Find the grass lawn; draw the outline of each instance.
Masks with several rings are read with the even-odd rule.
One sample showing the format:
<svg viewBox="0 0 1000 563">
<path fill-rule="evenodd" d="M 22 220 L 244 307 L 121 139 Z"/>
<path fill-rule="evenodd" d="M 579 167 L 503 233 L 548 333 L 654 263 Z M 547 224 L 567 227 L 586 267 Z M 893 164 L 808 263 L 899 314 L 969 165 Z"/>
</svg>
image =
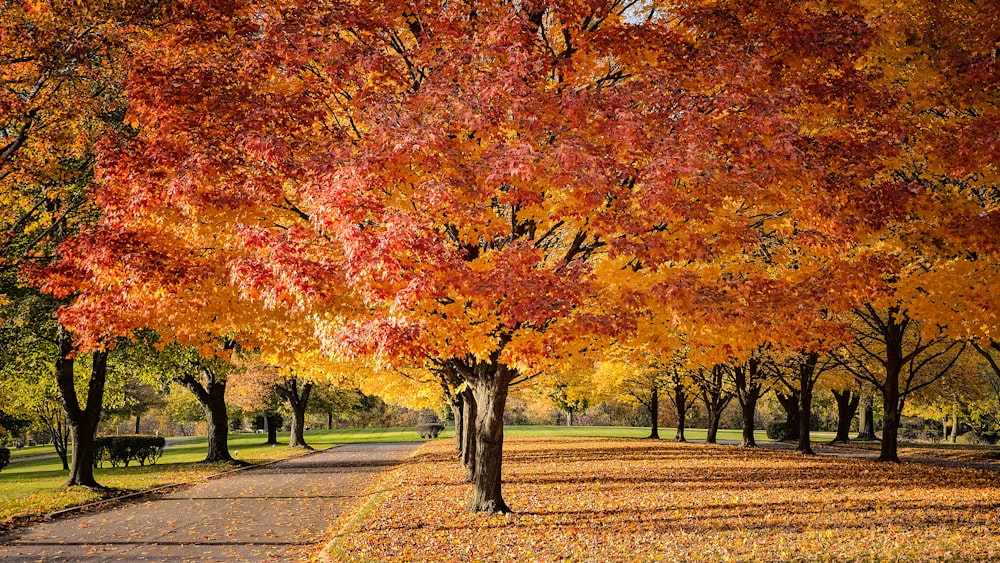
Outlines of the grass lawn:
<svg viewBox="0 0 1000 563">
<path fill-rule="evenodd" d="M 594 561 L 857 561 L 1000 560 L 1000 482 L 994 472 L 910 463 L 898 465 L 851 458 L 801 455 L 784 451 L 748 451 L 733 447 L 610 438 L 569 438 L 513 437 L 505 441 L 504 496 L 515 514 L 492 516 L 462 512 L 471 490 L 456 465 L 451 442 L 439 440 L 425 445 L 411 462 L 387 474 L 379 486 L 381 491 L 340 535 L 333 553 L 345 561 Z"/>
<path fill-rule="evenodd" d="M 101 499 L 108 494 L 82 487 L 64 487 L 67 476 L 58 458 L 13 462 L 0 472 L 0 531 L 20 519 L 38 516 L 52 511 Z M 238 466 L 230 463 L 212 464 L 197 463 L 206 457 L 207 439 L 203 437 L 180 440 L 169 445 L 156 465 L 142 467 L 115 468 L 107 467 L 94 469 L 96 480 L 104 486 L 118 490 L 109 494 L 147 489 L 163 485 L 192 482 Z M 412 441 L 419 440 L 414 429 L 393 428 L 388 429 L 330 430 L 311 431 L 306 433 L 307 442 L 317 450 L 343 443 Z M 279 459 L 301 453 L 305 450 L 263 444 L 267 436 L 260 434 L 234 434 L 229 437 L 230 451 L 236 459 L 244 462 L 258 463 Z M 50 446 L 37 446 L 21 450 L 34 450 L 29 455 L 55 452 Z M 287 445 L 288 432 L 279 434 L 279 441 Z"/>
</svg>

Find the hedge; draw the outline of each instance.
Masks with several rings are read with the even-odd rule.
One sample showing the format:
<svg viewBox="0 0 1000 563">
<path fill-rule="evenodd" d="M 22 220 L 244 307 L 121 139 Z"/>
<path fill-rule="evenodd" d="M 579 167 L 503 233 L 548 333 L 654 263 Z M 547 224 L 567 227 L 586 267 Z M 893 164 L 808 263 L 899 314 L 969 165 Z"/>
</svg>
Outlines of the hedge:
<svg viewBox="0 0 1000 563">
<path fill-rule="evenodd" d="M 95 466 L 103 466 L 104 462 L 109 462 L 112 467 L 129 466 L 130 462 L 137 461 L 144 466 L 147 462 L 153 465 L 160 456 L 165 445 L 165 438 L 160 436 L 151 436 L 132 435 L 128 436 L 112 436 L 100 437 L 95 440 Z"/>
</svg>

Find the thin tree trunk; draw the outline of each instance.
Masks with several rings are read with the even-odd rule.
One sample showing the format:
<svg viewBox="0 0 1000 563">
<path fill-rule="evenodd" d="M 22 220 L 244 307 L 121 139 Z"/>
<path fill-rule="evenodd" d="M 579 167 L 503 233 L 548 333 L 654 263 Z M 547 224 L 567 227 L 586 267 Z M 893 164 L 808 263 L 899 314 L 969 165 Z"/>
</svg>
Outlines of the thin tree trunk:
<svg viewBox="0 0 1000 563">
<path fill-rule="evenodd" d="M 855 438 L 856 441 L 877 441 L 874 428 L 873 396 L 869 393 L 862 393 L 861 402 L 859 409 L 859 423 L 858 434 Z"/>
<path fill-rule="evenodd" d="M 328 426 L 328 430 L 332 430 L 333 428 L 333 415 L 332 411 L 327 413 Z"/>
<path fill-rule="evenodd" d="M 293 415 L 288 447 L 299 447 L 307 449 L 313 449 L 305 442 L 304 435 L 305 413 L 313 386 L 312 382 L 306 382 L 299 386 L 298 378 L 292 377 L 283 384 L 274 387 L 276 393 L 288 402 Z"/>
<path fill-rule="evenodd" d="M 956 443 L 957 439 L 957 435 L 959 430 L 958 413 L 957 403 L 953 404 L 952 423 L 952 427 L 951 432 L 949 438 L 950 443 Z"/>
<path fill-rule="evenodd" d="M 736 365 L 732 367 L 732 372 L 736 394 L 742 413 L 742 437 L 741 446 L 746 448 L 757 447 L 754 430 L 756 407 L 761 394 L 761 384 L 759 378 L 760 361 L 752 357 L 744 365 Z"/>
<path fill-rule="evenodd" d="M 799 397 L 798 406 L 799 437 L 796 451 L 809 455 L 814 455 L 811 445 L 810 427 L 811 421 L 811 408 L 813 388 L 815 382 L 816 366 L 820 354 L 816 352 L 809 352 L 804 355 L 804 361 L 799 364 L 799 386 L 798 393 Z"/>
<path fill-rule="evenodd" d="M 686 442 L 685 432 L 686 426 L 687 400 L 687 395 L 681 385 L 677 385 L 674 389 L 674 393 L 673 400 L 677 416 L 677 427 L 674 440 L 678 442 Z"/>
<path fill-rule="evenodd" d="M 475 399 L 477 412 L 476 421 L 476 444 L 475 467 L 473 478 L 473 496 L 467 508 L 471 512 L 509 513 L 510 509 L 502 497 L 501 485 L 503 442 L 503 416 L 512 373 L 507 367 L 494 360 L 490 363 L 478 366 L 476 377 L 470 382 Z"/>
<path fill-rule="evenodd" d="M 659 400 L 658 387 L 654 385 L 652 389 L 651 397 L 649 405 L 649 409 L 651 418 L 651 431 L 648 437 L 650 439 L 660 439 L 658 428 L 659 406 Z"/>
<path fill-rule="evenodd" d="M 838 412 L 838 422 L 837 433 L 832 443 L 845 442 L 849 442 L 850 438 L 850 428 L 852 420 L 857 412 L 860 400 L 860 394 L 852 392 L 850 388 L 843 391 L 831 390 L 834 396 L 837 404 Z"/>
<path fill-rule="evenodd" d="M 86 406 L 81 408 L 75 386 L 75 361 L 72 356 L 75 351 L 72 337 L 68 331 L 60 326 L 57 333 L 59 356 L 56 362 L 56 376 L 66 414 L 71 440 L 73 446 L 67 486 L 82 486 L 100 488 L 94 477 L 95 454 L 94 441 L 102 407 L 107 371 L 108 352 L 93 352 L 92 357 L 92 366 L 87 395 Z"/>
<path fill-rule="evenodd" d="M 566 414 L 567 414 L 566 419 L 566 423 L 567 427 L 569 427 L 573 426 L 573 410 L 571 407 L 567 409 Z"/>
<path fill-rule="evenodd" d="M 135 424 L 135 432 L 133 432 L 137 435 L 140 434 L 140 429 L 141 415 L 137 415 L 136 417 Z"/>
</svg>

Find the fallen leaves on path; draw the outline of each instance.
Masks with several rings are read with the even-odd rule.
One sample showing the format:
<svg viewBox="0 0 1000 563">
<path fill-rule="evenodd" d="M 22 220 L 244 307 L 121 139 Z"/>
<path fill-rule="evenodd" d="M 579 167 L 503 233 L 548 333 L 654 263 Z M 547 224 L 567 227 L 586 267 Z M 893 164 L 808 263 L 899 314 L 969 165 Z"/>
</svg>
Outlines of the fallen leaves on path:
<svg viewBox="0 0 1000 563">
<path fill-rule="evenodd" d="M 516 513 L 497 517 L 462 512 L 472 488 L 463 481 L 449 440 L 427 443 L 413 462 L 393 472 L 385 483 L 395 488 L 355 530 L 342 537 L 341 548 L 349 561 L 681 561 L 802 560 L 1000 560 L 1000 490 L 996 473 L 913 464 L 894 465 L 856 459 L 800 456 L 792 453 L 638 440 L 575 439 L 509 439 L 505 440 L 504 497 Z"/>
</svg>

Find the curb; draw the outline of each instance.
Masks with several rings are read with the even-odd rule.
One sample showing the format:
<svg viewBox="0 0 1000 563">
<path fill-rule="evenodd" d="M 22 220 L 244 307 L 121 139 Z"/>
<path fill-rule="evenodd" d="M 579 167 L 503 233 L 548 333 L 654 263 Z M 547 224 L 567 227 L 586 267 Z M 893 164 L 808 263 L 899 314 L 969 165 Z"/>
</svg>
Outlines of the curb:
<svg viewBox="0 0 1000 563">
<path fill-rule="evenodd" d="M 107 498 L 80 505 L 58 510 L 42 515 L 42 519 L 48 521 L 81 512 L 89 512 L 106 505 L 119 503 L 157 494 L 207 481 L 225 477 L 232 474 L 264 467 L 290 460 L 311 455 L 339 447 L 343 444 L 336 444 L 326 448 L 304 452 L 291 456 L 258 464 L 252 464 L 206 476 L 196 481 L 167 484 L 122 495 Z"/>
</svg>

